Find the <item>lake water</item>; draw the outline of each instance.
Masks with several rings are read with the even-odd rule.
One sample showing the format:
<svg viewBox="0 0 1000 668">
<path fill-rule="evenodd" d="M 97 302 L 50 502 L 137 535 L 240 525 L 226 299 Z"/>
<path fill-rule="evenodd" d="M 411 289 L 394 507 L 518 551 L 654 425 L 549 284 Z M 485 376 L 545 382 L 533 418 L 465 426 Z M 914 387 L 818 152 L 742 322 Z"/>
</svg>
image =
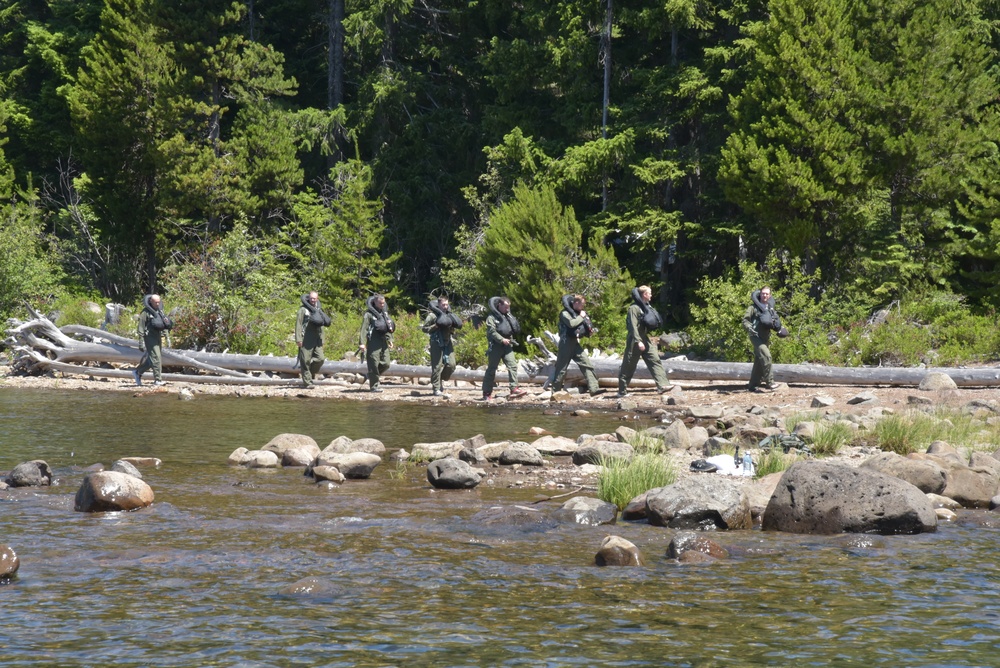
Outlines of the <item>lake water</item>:
<svg viewBox="0 0 1000 668">
<path fill-rule="evenodd" d="M 600 527 L 561 525 L 542 531 L 479 525 L 472 517 L 482 509 L 534 500 L 536 491 L 481 488 L 470 491 L 435 491 L 426 482 L 423 467 L 412 467 L 401 477 L 385 462 L 368 481 L 352 481 L 331 490 L 311 483 L 300 470 L 254 471 L 228 467 L 225 459 L 238 446 L 258 448 L 279 432 L 309 433 L 322 447 L 338 435 L 380 438 L 390 449 L 484 433 L 489 440 L 526 437 L 528 426 L 541 426 L 566 436 L 615 429 L 616 416 L 544 416 L 537 407 L 497 408 L 207 396 L 185 403 L 170 395 L 0 389 L 0 471 L 30 459 L 45 459 L 63 483 L 51 488 L 0 492 L 0 542 L 13 546 L 22 561 L 17 580 L 0 588 L 0 660 L 4 666 L 830 666 L 1000 666 L 1000 576 L 996 555 L 1000 533 L 981 512 L 927 535 L 810 537 L 750 531 L 713 534 L 733 555 L 712 565 L 681 566 L 663 556 L 674 532 L 640 523 Z M 157 498 L 152 507 L 132 513 L 86 514 L 72 511 L 83 466 L 124 456 L 153 456 L 164 460 L 160 469 L 142 469 Z M 592 560 L 602 538 L 612 532 L 637 544 L 647 560 L 644 568 L 596 568 Z M 280 590 L 308 576 L 326 584 L 321 594 L 284 596 Z"/>
</svg>

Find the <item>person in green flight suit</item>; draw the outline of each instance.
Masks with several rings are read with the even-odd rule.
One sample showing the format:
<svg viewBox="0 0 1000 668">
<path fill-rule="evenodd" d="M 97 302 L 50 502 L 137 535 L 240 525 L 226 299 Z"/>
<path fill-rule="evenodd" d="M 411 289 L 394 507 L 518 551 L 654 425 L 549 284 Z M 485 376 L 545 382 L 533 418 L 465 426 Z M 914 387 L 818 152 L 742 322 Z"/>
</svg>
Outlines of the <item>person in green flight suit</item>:
<svg viewBox="0 0 1000 668">
<path fill-rule="evenodd" d="M 141 375 L 148 370 L 152 370 L 154 377 L 154 386 L 163 386 L 161 366 L 161 336 L 163 331 L 169 331 L 173 326 L 173 321 L 163 313 L 160 295 L 156 294 L 149 294 L 144 297 L 143 301 L 144 307 L 138 318 L 137 332 L 144 354 L 139 364 L 132 372 L 133 378 L 136 385 L 142 386 Z"/>
<path fill-rule="evenodd" d="M 301 297 L 301 306 L 297 313 L 295 328 L 295 339 L 298 349 L 298 364 L 300 368 L 300 376 L 305 388 L 313 388 L 314 380 L 325 360 L 323 351 L 324 337 L 323 328 L 331 324 L 331 318 L 322 310 L 317 292 L 313 291 Z"/>
<path fill-rule="evenodd" d="M 652 292 L 649 286 L 641 285 L 634 289 L 632 294 L 634 303 L 629 306 L 626 316 L 627 336 L 618 381 L 618 397 L 627 397 L 627 387 L 633 376 L 640 356 L 652 375 L 659 393 L 667 392 L 671 387 L 659 356 L 655 339 L 650 338 L 650 332 L 662 326 L 662 320 L 654 308 L 650 306 Z"/>
<path fill-rule="evenodd" d="M 454 352 L 452 333 L 463 326 L 463 322 L 460 317 L 450 311 L 450 303 L 448 297 L 443 296 L 429 303 L 430 312 L 422 324 L 422 330 L 429 334 L 430 342 L 431 366 L 431 383 L 434 396 L 448 397 L 443 391 L 443 383 L 450 378 L 456 367 Z"/>
<path fill-rule="evenodd" d="M 499 363 L 503 361 L 508 373 L 509 393 L 508 398 L 512 399 L 528 394 L 518 386 L 516 357 L 513 351 L 514 337 L 520 335 L 520 324 L 510 312 L 510 299 L 504 296 L 490 298 L 488 305 L 490 313 L 486 320 L 487 344 L 487 364 L 482 387 L 484 401 L 491 401 L 495 383 L 495 378 Z"/>
<path fill-rule="evenodd" d="M 580 342 L 580 337 L 589 336 L 594 330 L 585 310 L 585 299 L 581 294 L 565 295 L 562 300 L 563 307 L 559 319 L 559 341 L 557 358 L 553 372 L 552 385 L 553 391 L 560 391 L 563 387 L 564 376 L 571 361 L 575 362 L 584 375 L 590 395 L 595 396 L 605 393 L 599 386 L 594 368 Z"/>
<path fill-rule="evenodd" d="M 751 294 L 751 302 L 742 320 L 743 327 L 747 331 L 753 347 L 754 360 L 747 390 L 754 392 L 770 392 L 776 389 L 772 367 L 772 359 L 769 347 L 772 330 L 776 331 L 779 337 L 783 338 L 789 336 L 788 330 L 781 324 L 769 286 L 765 286 Z"/>
<path fill-rule="evenodd" d="M 379 293 L 368 299 L 362 321 L 359 348 L 365 355 L 368 371 L 368 379 L 371 392 L 378 393 L 383 391 L 380 387 L 380 378 L 390 367 L 390 351 L 393 346 L 392 335 L 396 326 L 388 314 L 385 297 Z"/>
</svg>

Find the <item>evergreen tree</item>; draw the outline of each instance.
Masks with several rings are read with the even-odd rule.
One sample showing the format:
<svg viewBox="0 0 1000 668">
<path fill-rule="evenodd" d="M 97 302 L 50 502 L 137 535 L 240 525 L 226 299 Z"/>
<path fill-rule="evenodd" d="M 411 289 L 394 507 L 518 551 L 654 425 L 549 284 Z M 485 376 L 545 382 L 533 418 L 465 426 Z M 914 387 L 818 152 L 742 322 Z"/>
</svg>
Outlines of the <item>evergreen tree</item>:
<svg viewBox="0 0 1000 668">
<path fill-rule="evenodd" d="M 101 31 L 86 50 L 76 85 L 66 92 L 79 138 L 81 158 L 87 173 L 89 185 L 83 195 L 92 201 L 98 219 L 97 228 L 110 250 L 99 272 L 99 287 L 104 295 L 122 301 L 129 301 L 143 290 L 155 290 L 157 262 L 156 238 L 166 232 L 160 207 L 162 155 L 159 150 L 167 134 L 164 104 L 176 70 L 171 50 L 151 21 L 151 0 L 109 0 L 101 18 Z"/>
</svg>

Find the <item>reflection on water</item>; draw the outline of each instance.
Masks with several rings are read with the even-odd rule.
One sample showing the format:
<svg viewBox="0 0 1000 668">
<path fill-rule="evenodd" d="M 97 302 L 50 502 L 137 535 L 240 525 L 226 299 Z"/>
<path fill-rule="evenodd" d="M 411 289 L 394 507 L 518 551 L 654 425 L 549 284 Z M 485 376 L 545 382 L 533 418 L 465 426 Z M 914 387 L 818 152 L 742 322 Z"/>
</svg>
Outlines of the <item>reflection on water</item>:
<svg viewBox="0 0 1000 668">
<path fill-rule="evenodd" d="M 566 666 L 811 665 L 962 666 L 996 665 L 1000 641 L 996 529 L 944 526 L 938 533 L 913 537 L 804 537 L 752 531 L 716 534 L 734 557 L 714 564 L 679 567 L 663 557 L 673 532 L 639 523 L 605 527 L 559 526 L 544 533 L 482 530 L 471 518 L 488 506 L 530 499 L 511 490 L 434 491 L 417 468 L 398 480 L 383 465 L 371 480 L 350 482 L 333 489 L 312 485 L 298 470 L 251 471 L 226 467 L 225 458 L 237 446 L 257 447 L 279 432 L 309 433 L 322 445 L 338 435 L 378 437 L 391 448 L 482 433 L 492 440 L 520 437 L 533 424 L 570 436 L 615 428 L 613 415 L 587 419 L 542 416 L 536 408 L 512 410 L 267 399 L 134 397 L 110 394 L 0 390 L 0 471 L 29 458 L 46 459 L 64 483 L 56 488 L 0 494 L 0 541 L 16 548 L 23 562 L 17 582 L 1 588 L 3 661 L 5 665 L 252 666 Z M 126 455 L 159 456 L 165 465 L 143 473 L 158 495 L 154 507 L 128 514 L 86 515 L 71 510 L 80 467 Z M 598 545 L 612 531 L 638 544 L 648 564 L 642 569 L 598 569 L 591 564 Z M 281 591 L 306 576 L 329 583 L 318 596 L 288 595 Z"/>
</svg>

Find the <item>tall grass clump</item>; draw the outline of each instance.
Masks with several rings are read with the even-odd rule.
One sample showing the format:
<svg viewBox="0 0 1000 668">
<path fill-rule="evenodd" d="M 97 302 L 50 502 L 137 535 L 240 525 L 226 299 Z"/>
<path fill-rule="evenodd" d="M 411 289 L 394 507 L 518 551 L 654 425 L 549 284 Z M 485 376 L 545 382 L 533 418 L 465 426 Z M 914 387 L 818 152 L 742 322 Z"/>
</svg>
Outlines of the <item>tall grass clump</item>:
<svg viewBox="0 0 1000 668">
<path fill-rule="evenodd" d="M 616 505 L 620 511 L 633 499 L 648 490 L 666 486 L 676 482 L 677 472 L 672 459 L 660 453 L 647 452 L 638 454 L 630 459 L 608 458 L 601 461 L 601 472 L 598 479 L 598 498 Z"/>
<path fill-rule="evenodd" d="M 653 435 L 644 430 L 638 432 L 627 439 L 627 443 L 632 446 L 636 453 L 655 453 L 664 454 L 664 440 L 662 435 Z"/>
<path fill-rule="evenodd" d="M 877 422 L 874 429 L 877 447 L 884 451 L 897 453 L 904 456 L 927 446 L 933 441 L 943 438 L 947 430 L 941 421 L 925 414 L 913 413 L 915 414 L 891 415 Z"/>
<path fill-rule="evenodd" d="M 780 449 L 775 448 L 765 451 L 755 462 L 755 471 L 757 479 L 763 477 L 772 473 L 784 471 L 792 465 L 798 458 L 796 455 L 788 454 L 783 453 Z"/>
<path fill-rule="evenodd" d="M 812 453 L 817 456 L 829 456 L 837 454 L 842 447 L 853 439 L 854 435 L 853 429 L 845 424 L 834 422 L 821 422 L 817 426 L 811 447 Z"/>
</svg>

